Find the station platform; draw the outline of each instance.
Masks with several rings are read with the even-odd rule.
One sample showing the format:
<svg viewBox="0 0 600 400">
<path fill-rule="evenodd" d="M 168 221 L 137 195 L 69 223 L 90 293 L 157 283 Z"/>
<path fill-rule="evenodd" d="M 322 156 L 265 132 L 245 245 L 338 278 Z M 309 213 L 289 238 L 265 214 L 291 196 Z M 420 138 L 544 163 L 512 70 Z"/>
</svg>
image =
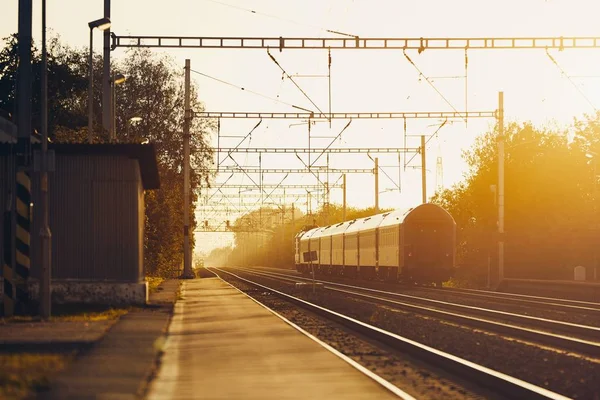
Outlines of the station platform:
<svg viewBox="0 0 600 400">
<path fill-rule="evenodd" d="M 182 288 L 182 297 L 176 304 L 159 369 L 148 391 L 148 399 L 155 400 L 178 399 L 325 399 L 390 399 L 398 397 L 319 344 L 289 325 L 266 309 L 217 277 L 184 281 Z"/>
</svg>

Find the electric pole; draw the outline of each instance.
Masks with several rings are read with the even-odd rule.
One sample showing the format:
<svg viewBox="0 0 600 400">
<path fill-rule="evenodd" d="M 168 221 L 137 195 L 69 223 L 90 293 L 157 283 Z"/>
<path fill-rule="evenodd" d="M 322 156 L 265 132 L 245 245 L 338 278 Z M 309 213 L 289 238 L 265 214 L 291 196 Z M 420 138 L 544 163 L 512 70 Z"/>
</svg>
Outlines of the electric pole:
<svg viewBox="0 0 600 400">
<path fill-rule="evenodd" d="M 189 279 L 194 277 L 191 267 L 191 254 L 189 233 L 190 215 L 189 217 L 190 199 L 190 126 L 191 120 L 190 97 L 190 59 L 185 59 L 185 102 L 183 133 L 183 144 L 184 158 L 183 162 L 184 182 L 184 269 L 182 278 Z"/>
<path fill-rule="evenodd" d="M 498 253 L 499 284 L 504 278 L 504 194 L 504 119 L 503 92 L 499 92 L 498 125 Z"/>
<path fill-rule="evenodd" d="M 427 201 L 426 186 L 426 149 L 425 151 L 426 145 L 425 136 L 421 134 L 421 160 L 422 166 L 421 170 L 422 186 L 422 202 L 424 205 Z"/>
<path fill-rule="evenodd" d="M 343 181 L 342 185 L 343 193 L 343 212 L 342 219 L 344 223 L 346 220 L 346 174 L 344 174 L 342 175 Z"/>
<path fill-rule="evenodd" d="M 41 130 L 42 134 L 40 176 L 40 205 L 42 213 L 42 224 L 39 233 L 41 244 L 41 268 L 39 292 L 39 311 L 42 318 L 47 320 L 51 315 L 51 231 L 49 225 L 48 192 L 48 174 L 49 170 L 48 155 L 48 133 L 47 129 L 48 109 L 47 86 L 47 59 L 46 36 L 46 0 L 42 0 L 42 60 L 41 83 Z"/>
<path fill-rule="evenodd" d="M 111 131 L 111 113 L 112 107 L 110 73 L 110 62 L 111 40 L 110 28 L 103 31 L 103 65 L 102 88 L 102 118 L 103 134 L 108 138 Z M 104 0 L 104 17 L 110 20 L 111 10 L 111 0 Z"/>
<path fill-rule="evenodd" d="M 379 174 L 379 166 L 378 159 L 377 156 L 374 160 L 375 165 L 374 168 L 375 189 L 375 213 L 378 214 L 379 212 L 379 178 L 378 180 Z"/>
</svg>

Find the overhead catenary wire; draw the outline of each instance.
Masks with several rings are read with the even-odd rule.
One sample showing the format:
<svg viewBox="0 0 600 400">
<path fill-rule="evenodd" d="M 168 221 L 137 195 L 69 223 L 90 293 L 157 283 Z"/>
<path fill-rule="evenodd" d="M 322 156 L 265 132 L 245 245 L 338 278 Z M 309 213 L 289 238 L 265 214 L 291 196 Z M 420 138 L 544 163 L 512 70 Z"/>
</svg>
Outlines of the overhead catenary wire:
<svg viewBox="0 0 600 400">
<path fill-rule="evenodd" d="M 405 57 L 409 62 L 419 73 L 419 75 L 423 77 L 426 81 L 440 96 L 454 111 L 455 112 L 466 122 L 467 118 L 462 116 L 462 115 L 452 104 L 431 81 L 419 68 L 408 55 L 404 49 L 403 53 Z"/>
<path fill-rule="evenodd" d="M 271 59 L 281 70 L 285 75 L 298 89 L 311 103 L 321 114 L 325 114 L 308 95 L 284 69 L 270 52 L 267 48 L 267 53 Z M 307 112 L 311 112 L 313 111 L 309 111 Z"/>
<path fill-rule="evenodd" d="M 580 94 L 587 102 L 593 109 L 596 113 L 597 109 L 591 101 L 581 89 L 571 78 L 563 69 L 549 52 L 547 48 L 546 51 L 545 49 L 547 55 L 554 64 L 559 70 L 563 76 L 567 78 L 569 81 L 576 89 Z"/>
<path fill-rule="evenodd" d="M 297 21 L 292 19 L 286 18 L 256 10 L 239 6 L 234 5 L 220 1 L 216 0 L 203 0 L 210 2 L 250 13 L 250 14 L 262 16 L 301 26 L 309 27 L 320 30 L 324 32 L 346 36 L 353 37 L 358 37 L 358 36 L 341 32 L 336 30 L 329 29 L 313 24 L 306 22 Z"/>
<path fill-rule="evenodd" d="M 271 97 L 263 94 L 229 82 L 223 80 L 195 70 L 191 69 L 190 71 L 200 75 L 219 82 L 238 89 L 247 92 L 264 98 L 270 100 L 302 110 L 308 112 L 313 112 L 304 108 L 284 101 L 277 98 Z"/>
<path fill-rule="evenodd" d="M 435 136 L 436 136 L 443 126 L 445 126 L 448 121 L 447 118 L 436 130 L 432 135 L 431 134 L 427 140 L 426 139 L 425 145 Z M 405 168 L 415 158 L 417 154 L 413 154 L 413 155 L 405 164 Z M 420 150 L 423 151 L 423 149 Z"/>
</svg>

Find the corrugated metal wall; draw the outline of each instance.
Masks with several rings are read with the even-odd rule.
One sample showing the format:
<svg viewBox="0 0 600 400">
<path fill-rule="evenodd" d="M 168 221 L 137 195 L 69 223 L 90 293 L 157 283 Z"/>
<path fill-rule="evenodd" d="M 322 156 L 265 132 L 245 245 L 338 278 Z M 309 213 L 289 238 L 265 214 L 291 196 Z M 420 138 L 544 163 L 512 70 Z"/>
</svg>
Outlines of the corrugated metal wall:
<svg viewBox="0 0 600 400">
<path fill-rule="evenodd" d="M 143 249 L 139 248 L 143 240 L 143 192 L 138 161 L 125 156 L 109 155 L 66 155 L 56 154 L 56 172 L 49 174 L 49 204 L 50 226 L 52 233 L 52 279 L 106 280 L 126 282 L 136 282 L 143 279 Z M 34 204 L 39 204 L 39 177 L 36 173 L 32 180 L 34 205 L 32 233 L 32 276 L 39 277 L 40 253 L 38 234 L 40 229 L 41 209 Z M 5 157 L 1 157 L 0 166 L 5 166 Z M 2 176 L 7 177 L 2 170 Z"/>
</svg>

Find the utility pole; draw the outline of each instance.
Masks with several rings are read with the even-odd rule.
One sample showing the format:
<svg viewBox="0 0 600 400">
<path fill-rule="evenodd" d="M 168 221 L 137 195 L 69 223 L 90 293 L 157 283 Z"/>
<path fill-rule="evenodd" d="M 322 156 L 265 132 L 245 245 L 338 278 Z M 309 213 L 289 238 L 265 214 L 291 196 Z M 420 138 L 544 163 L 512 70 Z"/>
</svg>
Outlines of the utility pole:
<svg viewBox="0 0 600 400">
<path fill-rule="evenodd" d="M 184 159 L 183 163 L 184 181 L 184 269 L 182 278 L 189 279 L 194 277 L 191 267 L 191 254 L 189 232 L 189 224 L 190 218 L 189 214 L 190 200 L 190 124 L 191 120 L 190 97 L 190 59 L 185 59 L 185 102 L 183 134 L 183 143 Z"/>
<path fill-rule="evenodd" d="M 505 197 L 504 188 L 504 105 L 503 92 L 499 92 L 498 123 L 498 256 L 499 284 L 504 278 L 504 195 Z"/>
<path fill-rule="evenodd" d="M 378 180 L 379 174 L 379 165 L 377 156 L 374 160 L 375 165 L 374 169 L 375 189 L 375 214 L 379 213 L 379 178 Z"/>
<path fill-rule="evenodd" d="M 40 189 L 41 195 L 40 204 L 42 215 L 42 225 L 39 232 L 41 244 L 41 270 L 39 292 L 39 311 L 42 318 L 47 320 L 51 315 L 51 231 L 49 226 L 48 193 L 48 174 L 49 170 L 48 155 L 48 133 L 47 129 L 48 109 L 47 86 L 47 59 L 46 36 L 46 0 L 42 0 L 42 61 L 41 84 L 41 120 L 42 124 L 41 129 L 42 132 L 40 176 Z"/>
<path fill-rule="evenodd" d="M 424 205 L 427 201 L 427 197 L 426 190 L 427 192 L 426 183 L 426 145 L 425 136 L 421 134 L 421 160 L 422 166 L 421 170 L 422 190 L 422 202 Z"/>
<path fill-rule="evenodd" d="M 30 271 L 31 187 L 30 173 L 31 163 L 32 103 L 32 51 L 31 47 L 32 39 L 32 0 L 19 0 L 18 19 L 18 49 L 17 94 L 17 108 L 18 133 L 15 157 L 16 174 L 12 194 L 12 213 L 11 217 L 12 233 L 12 260 L 13 282 L 15 283 L 17 304 L 21 303 L 21 312 L 25 307 L 28 301 L 27 290 L 27 283 Z M 16 235 L 18 229 L 20 234 Z"/>
<path fill-rule="evenodd" d="M 342 219 L 344 223 L 346 220 L 346 174 L 344 174 L 342 175 L 343 181 L 342 185 L 343 189 L 343 212 Z"/>
<path fill-rule="evenodd" d="M 111 38 L 110 28 L 103 31 L 103 65 L 102 88 L 102 124 L 104 137 L 109 137 L 111 130 L 112 98 L 111 100 L 110 64 Z M 104 0 L 104 17 L 110 20 L 111 10 L 111 0 Z"/>
</svg>

